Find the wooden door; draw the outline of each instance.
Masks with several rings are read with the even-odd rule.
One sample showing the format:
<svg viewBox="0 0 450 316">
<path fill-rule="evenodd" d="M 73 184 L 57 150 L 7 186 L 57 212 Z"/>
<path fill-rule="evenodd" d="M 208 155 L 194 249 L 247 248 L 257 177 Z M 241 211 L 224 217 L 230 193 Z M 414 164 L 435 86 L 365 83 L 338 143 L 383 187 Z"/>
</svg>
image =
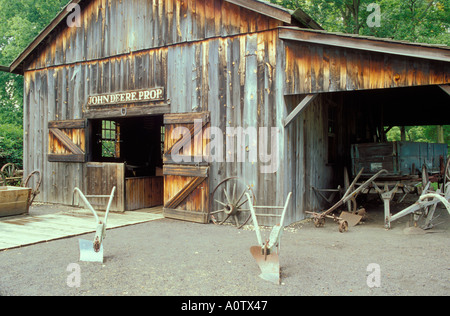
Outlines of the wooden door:
<svg viewBox="0 0 450 316">
<path fill-rule="evenodd" d="M 84 191 L 83 193 L 87 196 L 92 195 L 110 195 L 114 186 L 116 187 L 115 196 L 111 205 L 110 210 L 116 212 L 125 212 L 125 167 L 124 163 L 104 163 L 90 162 L 85 164 Z M 94 208 L 100 210 L 105 210 L 108 202 L 108 198 L 94 198 L 92 197 L 88 199 Z"/>
<path fill-rule="evenodd" d="M 68 120 L 64 121 L 51 121 L 48 123 L 49 135 L 49 145 L 48 162 L 67 162 L 82 163 L 86 161 L 86 156 L 85 151 L 86 147 L 85 130 L 86 125 L 84 120 Z"/>
<path fill-rule="evenodd" d="M 164 166 L 163 170 L 164 178 L 164 217 L 171 218 L 201 223 L 208 223 L 209 201 L 209 164 L 205 158 L 208 154 L 207 142 L 208 136 L 204 134 L 209 126 L 209 112 L 203 112 L 201 113 L 169 114 L 164 115 L 165 134 L 164 153 Z"/>
</svg>

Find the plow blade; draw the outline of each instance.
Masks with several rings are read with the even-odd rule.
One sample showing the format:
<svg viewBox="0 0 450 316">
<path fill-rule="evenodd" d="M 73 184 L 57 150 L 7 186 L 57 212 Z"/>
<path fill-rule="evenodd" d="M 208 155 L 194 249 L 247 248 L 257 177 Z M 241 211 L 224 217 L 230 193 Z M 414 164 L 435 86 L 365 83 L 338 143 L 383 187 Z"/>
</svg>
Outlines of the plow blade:
<svg viewBox="0 0 450 316">
<path fill-rule="evenodd" d="M 98 252 L 95 251 L 93 242 L 88 240 L 79 239 L 80 259 L 80 261 L 91 262 L 98 262 L 103 263 L 103 245 L 100 245 L 100 248 Z"/>
<path fill-rule="evenodd" d="M 278 254 L 274 253 L 269 255 L 263 255 L 261 251 L 261 246 L 254 246 L 250 248 L 251 254 L 255 259 L 261 271 L 260 277 L 265 280 L 275 284 L 279 285 L 280 281 L 280 271 L 279 258 Z"/>
<path fill-rule="evenodd" d="M 339 216 L 341 219 L 347 221 L 348 225 L 351 227 L 358 225 L 362 218 L 362 216 L 353 214 L 348 212 L 343 211 Z"/>
</svg>

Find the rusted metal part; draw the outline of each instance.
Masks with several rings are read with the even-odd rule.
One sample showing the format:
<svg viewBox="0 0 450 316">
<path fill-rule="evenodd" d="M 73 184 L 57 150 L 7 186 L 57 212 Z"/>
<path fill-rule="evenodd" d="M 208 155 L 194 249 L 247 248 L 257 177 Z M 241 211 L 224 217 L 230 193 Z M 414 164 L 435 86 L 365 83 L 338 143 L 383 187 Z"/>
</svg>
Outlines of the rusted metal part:
<svg viewBox="0 0 450 316">
<path fill-rule="evenodd" d="M 292 191 L 288 195 L 284 206 L 254 206 L 248 193 L 245 193 L 249 201 L 249 205 L 254 226 L 259 246 L 252 246 L 250 249 L 251 254 L 255 259 L 261 271 L 260 277 L 263 279 L 276 284 L 280 284 L 280 274 L 279 255 L 281 240 L 281 236 L 283 231 L 286 212 L 292 195 Z M 279 223 L 273 227 L 268 238 L 262 238 L 260 229 L 257 217 L 262 215 L 267 216 L 273 216 L 280 217 Z M 261 209 L 282 210 L 282 214 L 257 214 L 255 209 Z"/>
<path fill-rule="evenodd" d="M 34 186 L 30 188 L 32 189 L 28 204 L 31 206 L 36 196 L 40 193 L 39 189 L 42 181 L 42 177 L 40 172 L 39 170 L 35 170 L 28 175 L 23 184 L 23 187 L 29 187 L 30 181 L 33 177 L 37 177 L 37 179 L 34 183 Z"/>
<path fill-rule="evenodd" d="M 324 226 L 325 218 L 331 218 L 339 223 L 339 231 L 343 232 L 348 230 L 348 222 L 341 218 L 334 216 L 329 215 L 341 206 L 345 204 L 350 201 L 354 200 L 358 194 L 368 187 L 383 173 L 387 173 L 387 171 L 383 169 L 379 171 L 374 175 L 355 189 L 356 184 L 358 180 L 362 174 L 364 168 L 362 168 L 351 184 L 348 187 L 342 198 L 336 203 L 326 211 L 320 213 L 316 212 L 305 212 L 312 215 L 315 227 L 320 227 Z M 353 216 L 358 216 L 357 223 L 362 218 L 358 215 Z M 348 213 L 347 216 L 353 215 L 352 213 Z"/>
</svg>

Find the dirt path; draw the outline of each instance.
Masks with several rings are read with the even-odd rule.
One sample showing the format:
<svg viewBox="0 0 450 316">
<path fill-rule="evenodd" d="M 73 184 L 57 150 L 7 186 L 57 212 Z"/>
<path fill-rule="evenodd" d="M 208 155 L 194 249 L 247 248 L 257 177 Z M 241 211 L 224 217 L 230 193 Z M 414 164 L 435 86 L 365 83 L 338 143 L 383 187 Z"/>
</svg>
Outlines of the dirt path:
<svg viewBox="0 0 450 316">
<path fill-rule="evenodd" d="M 337 225 L 329 220 L 323 228 L 315 228 L 311 221 L 300 222 L 285 229 L 282 239 L 280 260 L 282 275 L 282 285 L 276 286 L 258 278 L 259 270 L 249 252 L 249 247 L 256 244 L 256 234 L 250 229 L 238 230 L 232 226 L 203 225 L 165 219 L 108 231 L 104 244 L 105 252 L 105 264 L 79 262 L 78 238 L 92 239 L 93 235 L 69 238 L 7 251 L 0 252 L 0 295 L 211 295 L 216 296 L 235 295 L 239 296 L 326 295 L 450 295 L 450 219 L 446 211 L 440 210 L 444 224 L 435 229 L 435 233 L 420 235 L 405 235 L 404 230 L 407 218 L 394 222 L 392 230 L 386 231 L 382 224 L 382 208 L 369 209 L 369 218 L 366 223 L 353 227 L 346 233 L 339 233 Z M 80 269 L 80 287 L 69 287 L 67 281 L 74 270 L 67 270 L 71 263 L 77 264 Z M 368 287 L 367 279 L 379 268 L 380 287 Z"/>
</svg>

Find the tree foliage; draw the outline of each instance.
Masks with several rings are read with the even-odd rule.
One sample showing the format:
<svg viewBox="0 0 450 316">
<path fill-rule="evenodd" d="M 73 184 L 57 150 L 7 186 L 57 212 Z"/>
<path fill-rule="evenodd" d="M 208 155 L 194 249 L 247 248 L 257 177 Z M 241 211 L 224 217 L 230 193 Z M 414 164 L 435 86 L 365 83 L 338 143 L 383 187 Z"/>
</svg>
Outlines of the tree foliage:
<svg viewBox="0 0 450 316">
<path fill-rule="evenodd" d="M 0 65 L 9 66 L 27 46 L 39 33 L 56 15 L 68 2 L 68 0 L 0 0 Z M 0 165 L 6 162 L 14 162 L 21 165 L 23 141 L 22 123 L 23 117 L 23 76 L 0 72 Z"/>
<path fill-rule="evenodd" d="M 332 1 L 324 0 L 271 0 L 271 2 L 276 3 L 291 9 L 301 8 L 320 24 L 325 30 L 340 32 L 374 36 L 416 42 L 450 45 L 450 0 L 336 0 Z M 379 27 L 368 26 L 367 20 L 374 11 L 370 8 L 371 4 L 379 5 L 381 12 L 381 22 Z"/>
</svg>

